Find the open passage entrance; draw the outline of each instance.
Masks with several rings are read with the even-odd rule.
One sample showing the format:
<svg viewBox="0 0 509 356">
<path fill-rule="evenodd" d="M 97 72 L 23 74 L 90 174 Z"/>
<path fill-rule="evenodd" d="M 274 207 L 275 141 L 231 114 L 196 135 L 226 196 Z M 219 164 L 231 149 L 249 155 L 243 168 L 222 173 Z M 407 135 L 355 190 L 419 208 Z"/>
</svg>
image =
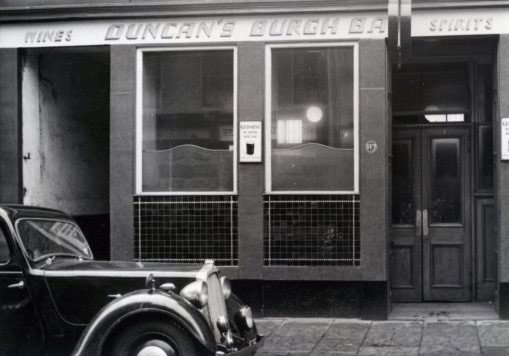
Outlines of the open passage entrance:
<svg viewBox="0 0 509 356">
<path fill-rule="evenodd" d="M 88 238 L 96 259 L 109 259 L 109 160 L 110 60 L 109 47 L 78 47 L 57 49 L 27 49 L 23 56 L 22 91 L 23 178 L 24 204 L 48 207 L 63 210 L 73 215 Z"/>
<path fill-rule="evenodd" d="M 435 59 L 435 63 L 419 64 L 408 64 L 395 72 L 393 86 L 392 203 L 392 224 L 390 246 L 390 274 L 393 302 L 417 302 L 430 301 L 465 302 L 477 300 L 493 300 L 496 275 L 495 232 L 490 230 L 494 225 L 493 178 L 493 154 L 491 118 L 491 88 L 492 68 L 490 64 L 468 61 L 444 64 Z"/>
</svg>

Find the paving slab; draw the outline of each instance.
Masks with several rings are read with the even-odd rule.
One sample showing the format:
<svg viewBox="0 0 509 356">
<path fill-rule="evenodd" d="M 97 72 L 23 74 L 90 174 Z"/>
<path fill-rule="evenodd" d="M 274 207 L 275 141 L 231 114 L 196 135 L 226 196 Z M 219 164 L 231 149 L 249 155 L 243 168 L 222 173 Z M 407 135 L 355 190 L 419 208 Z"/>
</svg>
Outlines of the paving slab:
<svg viewBox="0 0 509 356">
<path fill-rule="evenodd" d="M 272 356 L 281 355 L 309 355 L 326 333 L 333 321 L 332 319 L 327 320 L 303 319 L 292 319 L 284 321 L 278 328 L 274 329 L 271 335 L 267 339 L 260 354 L 266 353 Z"/>
<path fill-rule="evenodd" d="M 259 334 L 264 335 L 267 337 L 271 335 L 273 331 L 281 326 L 284 320 L 285 319 L 279 319 L 265 318 L 267 319 L 262 319 L 256 320 L 256 326 Z"/>
<path fill-rule="evenodd" d="M 366 346 L 361 348 L 357 356 L 418 356 L 419 349 L 418 347 L 396 346 L 374 347 L 370 346 Z"/>
<path fill-rule="evenodd" d="M 433 318 L 422 321 L 364 321 L 356 319 L 261 319 L 257 321 L 258 329 L 267 336 L 265 344 L 258 352 L 257 356 L 413 356 L 509 356 L 509 321 L 491 320 L 476 321 L 454 320 L 456 321 L 444 320 L 438 321 Z"/>
<path fill-rule="evenodd" d="M 486 347 L 509 347 L 509 321 L 478 321 L 477 325 L 479 336 L 481 346 Z"/>
<path fill-rule="evenodd" d="M 381 322 L 373 322 L 371 327 L 363 344 L 365 346 L 379 347 L 382 346 L 419 346 L 422 338 L 423 326 L 422 322 L 410 321 L 385 321 Z"/>
<path fill-rule="evenodd" d="M 365 321 L 335 320 L 330 326 L 327 332 L 315 347 L 311 355 L 316 356 L 325 355 L 323 356 L 356 355 L 359 350 L 364 339 L 371 325 L 371 322 Z"/>
<path fill-rule="evenodd" d="M 475 321 L 443 321 L 441 322 L 425 322 L 423 332 L 423 336 L 419 354 L 421 356 L 481 356 L 481 351 Z"/>
</svg>

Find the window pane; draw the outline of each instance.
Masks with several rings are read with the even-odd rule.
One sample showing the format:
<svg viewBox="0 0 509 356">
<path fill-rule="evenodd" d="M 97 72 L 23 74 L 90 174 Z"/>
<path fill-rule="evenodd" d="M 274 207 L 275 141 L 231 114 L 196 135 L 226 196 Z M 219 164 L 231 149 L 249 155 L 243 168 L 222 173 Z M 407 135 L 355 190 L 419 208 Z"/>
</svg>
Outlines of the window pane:
<svg viewBox="0 0 509 356">
<path fill-rule="evenodd" d="M 417 66 L 409 65 L 405 67 L 404 71 L 395 73 L 395 79 L 393 85 L 393 106 L 394 112 L 399 113 L 424 112 L 431 114 L 435 113 L 439 114 L 448 113 L 466 113 L 469 111 L 470 93 L 468 86 L 468 66 L 461 64 L 434 64 L 432 65 L 421 65 Z"/>
<path fill-rule="evenodd" d="M 478 189 L 483 190 L 489 190 L 493 189 L 494 183 L 494 171 L 493 148 L 493 135 L 491 126 L 480 126 L 479 129 L 478 166 Z"/>
<path fill-rule="evenodd" d="M 144 52 L 143 63 L 143 129 L 142 184 L 144 192 L 190 192 L 233 191 L 233 154 L 234 150 L 233 129 L 233 50 L 158 52 Z"/>
<path fill-rule="evenodd" d="M 432 139 L 432 159 L 431 180 L 432 184 L 431 189 L 431 222 L 436 223 L 458 223 L 462 221 L 462 185 L 460 151 L 461 153 L 460 139 L 456 138 L 441 138 L 439 139 Z"/>
<path fill-rule="evenodd" d="M 2 264 L 8 262 L 10 258 L 10 254 L 8 245 L 7 244 L 6 238 L 2 229 L 0 227 L 0 264 Z"/>
<path fill-rule="evenodd" d="M 354 191 L 353 83 L 353 47 L 327 47 L 325 48 L 297 48 L 273 49 L 272 56 L 272 185 L 272 191 Z"/>
<path fill-rule="evenodd" d="M 86 259 L 92 259 L 91 251 L 85 238 L 81 232 L 74 223 L 57 220 L 33 220 L 21 220 L 17 226 L 18 232 L 28 256 L 32 261 L 38 261 L 51 256 L 59 255 L 80 257 Z"/>
<path fill-rule="evenodd" d="M 492 69 L 491 65 L 480 65 L 478 68 L 478 81 L 477 85 L 478 95 L 478 122 L 492 122 Z"/>
<path fill-rule="evenodd" d="M 393 224 L 414 224 L 415 213 L 414 198 L 414 180 L 413 169 L 414 165 L 413 156 L 413 142 L 410 140 L 398 140 L 393 142 L 393 170 L 392 191 L 393 201 L 392 214 Z"/>
</svg>

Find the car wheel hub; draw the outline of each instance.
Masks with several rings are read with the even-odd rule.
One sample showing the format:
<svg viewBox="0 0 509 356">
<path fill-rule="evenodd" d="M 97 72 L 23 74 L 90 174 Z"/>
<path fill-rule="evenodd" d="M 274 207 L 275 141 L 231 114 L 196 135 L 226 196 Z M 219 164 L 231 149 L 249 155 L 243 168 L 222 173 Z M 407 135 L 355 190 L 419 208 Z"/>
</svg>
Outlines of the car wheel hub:
<svg viewBox="0 0 509 356">
<path fill-rule="evenodd" d="M 153 340 L 147 342 L 138 349 L 139 350 L 136 354 L 136 356 L 176 356 L 174 349 L 167 343 L 163 341 L 159 340 Z"/>
</svg>

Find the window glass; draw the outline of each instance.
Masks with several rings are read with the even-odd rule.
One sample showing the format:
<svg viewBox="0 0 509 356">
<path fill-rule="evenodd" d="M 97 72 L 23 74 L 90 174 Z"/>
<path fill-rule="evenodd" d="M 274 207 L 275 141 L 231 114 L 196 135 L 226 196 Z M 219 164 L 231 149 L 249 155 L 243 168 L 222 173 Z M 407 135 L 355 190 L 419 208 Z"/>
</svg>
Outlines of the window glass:
<svg viewBox="0 0 509 356">
<path fill-rule="evenodd" d="M 5 235 L 1 227 L 0 228 L 0 264 L 7 263 L 10 259 L 10 254 L 9 247 L 8 247 Z"/>
<path fill-rule="evenodd" d="M 415 213 L 414 194 L 414 175 L 413 148 L 414 142 L 411 140 L 395 140 L 393 143 L 393 164 L 392 195 L 393 199 L 392 210 L 392 214 L 393 224 L 414 224 Z"/>
<path fill-rule="evenodd" d="M 478 103 L 478 121 L 487 123 L 492 122 L 492 83 L 492 69 L 491 65 L 480 65 L 478 68 L 478 78 L 477 87 L 478 93 L 477 97 Z"/>
<path fill-rule="evenodd" d="M 38 261 L 47 257 L 58 256 L 73 256 L 86 259 L 92 259 L 92 253 L 84 236 L 74 223 L 58 220 L 37 220 L 22 220 L 18 223 L 17 228 L 26 252 L 29 258 L 34 261 Z"/>
<path fill-rule="evenodd" d="M 494 185 L 494 168 L 493 145 L 493 134 L 491 126 L 481 125 L 478 130 L 478 173 L 478 190 L 492 190 Z"/>
<path fill-rule="evenodd" d="M 469 121 L 469 116 L 462 113 L 449 113 L 447 114 L 444 113 L 440 114 L 435 114 L 413 115 L 395 115 L 392 122 L 396 125 L 407 125 L 424 124 L 422 125 L 451 123 L 455 124 L 467 122 Z"/>
<path fill-rule="evenodd" d="M 142 147 L 142 191 L 147 192 L 228 192 L 234 191 L 234 178 L 233 73 L 233 50 L 205 50 L 193 51 L 144 52 L 143 57 L 143 74 L 142 121 L 143 128 Z"/>
<path fill-rule="evenodd" d="M 464 114 L 469 112 L 470 102 L 470 93 L 468 83 L 468 67 L 463 64 L 435 64 L 433 65 L 420 65 L 417 67 L 410 65 L 406 66 L 404 70 L 396 73 L 393 85 L 393 102 L 394 112 L 401 114 L 421 112 L 431 114 L 442 114 L 446 113 L 459 114 Z M 447 122 L 452 121 L 448 117 Z"/>
<path fill-rule="evenodd" d="M 439 138 L 432 139 L 431 156 L 432 163 L 431 172 L 431 215 L 430 219 L 432 223 L 458 223 L 462 221 L 462 187 L 461 146 L 459 138 Z"/>
<path fill-rule="evenodd" d="M 353 46 L 341 47 L 291 48 L 274 48 L 272 51 L 271 146 L 272 191 L 354 191 L 354 113 L 353 93 L 354 77 Z"/>
</svg>

